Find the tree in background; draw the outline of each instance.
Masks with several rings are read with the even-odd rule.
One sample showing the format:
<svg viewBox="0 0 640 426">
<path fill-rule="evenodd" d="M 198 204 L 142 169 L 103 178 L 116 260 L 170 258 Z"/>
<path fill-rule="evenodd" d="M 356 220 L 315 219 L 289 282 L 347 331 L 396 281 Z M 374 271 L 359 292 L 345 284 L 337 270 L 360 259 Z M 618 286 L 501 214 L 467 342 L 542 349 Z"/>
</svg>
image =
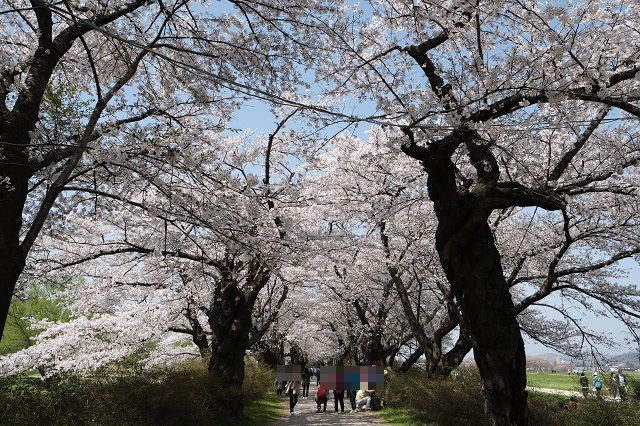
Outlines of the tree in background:
<svg viewBox="0 0 640 426">
<path fill-rule="evenodd" d="M 44 0 L 20 0 L 9 3 L 0 16 L 0 29 L 3 35 L 0 51 L 0 198 L 3 205 L 0 220 L 0 333 L 3 328 L 10 302 L 30 251 L 48 220 L 59 224 L 58 206 L 66 203 L 68 194 L 61 196 L 78 177 L 92 176 L 97 187 L 100 178 L 112 175 L 106 162 L 86 159 L 86 153 L 109 149 L 102 157 L 114 159 L 130 156 L 147 136 L 183 126 L 189 117 L 198 117 L 197 129 L 225 128 L 230 115 L 242 97 L 255 96 L 288 103 L 282 95 L 303 84 L 297 65 L 310 60 L 307 52 L 291 46 L 302 46 L 301 41 L 289 35 L 290 29 L 297 26 L 301 34 L 310 32 L 304 21 L 305 13 L 331 11 L 331 2 L 320 1 L 284 8 L 277 4 L 233 1 L 211 7 L 204 2 L 185 0 L 150 2 L 146 0 L 91 1 L 54 3 Z M 315 40 L 310 37 L 306 45 L 309 49 Z"/>
<path fill-rule="evenodd" d="M 34 345 L 39 334 L 39 330 L 32 328 L 32 322 L 46 319 L 56 322 L 68 322 L 71 318 L 71 312 L 64 308 L 58 294 L 60 290 L 50 286 L 34 285 L 28 287 L 21 297 L 14 298 L 8 313 L 5 336 L 0 345 L 0 355 L 10 354 Z"/>
</svg>

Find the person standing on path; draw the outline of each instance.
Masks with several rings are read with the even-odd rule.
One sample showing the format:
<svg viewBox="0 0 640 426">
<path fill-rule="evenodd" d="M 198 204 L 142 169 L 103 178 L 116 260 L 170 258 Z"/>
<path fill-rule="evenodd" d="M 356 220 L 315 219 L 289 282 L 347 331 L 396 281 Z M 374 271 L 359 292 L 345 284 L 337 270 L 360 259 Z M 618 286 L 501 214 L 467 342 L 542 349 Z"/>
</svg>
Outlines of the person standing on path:
<svg viewBox="0 0 640 426">
<path fill-rule="evenodd" d="M 337 377 L 336 380 L 335 386 L 333 391 L 334 395 L 334 404 L 335 412 L 338 412 L 338 405 L 340 405 L 340 412 L 344 414 L 344 391 L 345 393 L 344 384 L 344 377 Z"/>
<path fill-rule="evenodd" d="M 284 384 L 282 380 L 276 379 L 276 386 L 277 396 L 280 397 L 282 396 L 284 387 Z"/>
<path fill-rule="evenodd" d="M 622 401 L 626 401 L 627 400 L 626 387 L 627 381 L 626 376 L 620 368 L 617 375 L 618 379 L 618 388 L 620 395 L 620 397 Z"/>
<path fill-rule="evenodd" d="M 286 393 L 289 395 L 290 415 L 295 415 L 294 408 L 298 401 L 298 397 L 300 385 L 300 380 L 295 380 L 293 381 L 289 381 L 285 389 Z"/>
<path fill-rule="evenodd" d="M 611 370 L 609 382 L 610 380 L 610 394 L 613 399 L 617 398 L 618 388 L 618 384 L 619 380 L 618 373 L 617 371 L 612 371 Z"/>
<path fill-rule="evenodd" d="M 588 395 L 589 386 L 588 379 L 583 370 L 580 374 L 580 375 L 579 379 L 582 390 L 583 396 L 586 398 Z"/>
<path fill-rule="evenodd" d="M 304 367 L 302 373 L 302 395 L 303 399 L 308 399 L 308 394 L 310 383 L 310 377 L 311 373 L 309 369 L 310 368 Z"/>
<path fill-rule="evenodd" d="M 603 399 L 602 394 L 602 382 L 597 372 L 593 372 L 593 385 L 596 392 L 596 396 L 599 400 Z"/>
<path fill-rule="evenodd" d="M 354 412 L 356 409 L 356 395 L 359 389 L 355 388 L 355 386 L 354 385 L 351 389 L 347 389 L 346 392 L 347 392 L 347 396 L 349 399 L 351 407 L 351 411 Z"/>
</svg>

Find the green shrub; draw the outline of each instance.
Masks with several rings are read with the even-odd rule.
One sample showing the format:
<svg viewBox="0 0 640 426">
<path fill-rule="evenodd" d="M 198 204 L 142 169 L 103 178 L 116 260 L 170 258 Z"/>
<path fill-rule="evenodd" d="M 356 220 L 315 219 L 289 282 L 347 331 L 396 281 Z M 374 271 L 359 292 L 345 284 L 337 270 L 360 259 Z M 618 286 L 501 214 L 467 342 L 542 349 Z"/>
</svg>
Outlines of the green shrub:
<svg viewBox="0 0 640 426">
<path fill-rule="evenodd" d="M 566 423 L 569 426 L 585 426 L 589 425 L 616 426 L 640 426 L 640 407 L 636 404 L 631 404 L 616 402 L 599 401 L 593 398 L 579 400 L 577 408 L 571 411 Z"/>
<path fill-rule="evenodd" d="M 408 409 L 418 418 L 426 423 L 433 422 L 440 425 L 479 425 L 484 424 L 484 411 L 479 376 L 472 370 L 461 370 L 458 380 L 429 380 L 424 371 L 416 369 L 404 374 L 396 374 L 389 380 L 385 404 L 390 407 L 403 407 Z"/>
<path fill-rule="evenodd" d="M 631 400 L 637 403 L 640 403 L 640 378 L 634 378 L 636 377 L 632 378 L 628 378 L 627 392 L 630 399 Z"/>
<path fill-rule="evenodd" d="M 276 375 L 274 371 L 265 365 L 252 360 L 247 360 L 245 368 L 245 378 L 243 384 L 243 393 L 246 400 L 254 400 L 266 394 L 275 390 L 275 381 Z"/>
<path fill-rule="evenodd" d="M 389 382 L 386 394 L 386 406 L 399 409 L 404 409 L 423 424 L 432 424 L 444 426 L 469 425 L 479 426 L 488 424 L 484 414 L 484 403 L 479 375 L 475 369 L 460 370 L 459 379 L 429 380 L 422 370 L 414 370 L 407 373 L 394 375 Z M 632 402 L 628 403 L 598 401 L 594 398 L 579 398 L 572 402 L 569 397 L 533 392 L 529 392 L 529 405 L 537 424 L 548 426 L 590 426 L 595 425 L 640 426 L 640 404 Z"/>
<path fill-rule="evenodd" d="M 107 370 L 84 377 L 76 375 L 63 375 L 43 381 L 38 378 L 16 376 L 0 378 L 0 415 L 4 424 L 15 425 L 81 425 L 85 424 L 108 425 L 205 425 L 217 423 L 210 402 L 211 380 L 204 365 L 197 361 L 171 369 L 148 371 Z M 274 375 L 267 367 L 253 362 L 248 362 L 245 374 L 245 402 L 250 403 L 261 397 L 272 388 Z"/>
</svg>

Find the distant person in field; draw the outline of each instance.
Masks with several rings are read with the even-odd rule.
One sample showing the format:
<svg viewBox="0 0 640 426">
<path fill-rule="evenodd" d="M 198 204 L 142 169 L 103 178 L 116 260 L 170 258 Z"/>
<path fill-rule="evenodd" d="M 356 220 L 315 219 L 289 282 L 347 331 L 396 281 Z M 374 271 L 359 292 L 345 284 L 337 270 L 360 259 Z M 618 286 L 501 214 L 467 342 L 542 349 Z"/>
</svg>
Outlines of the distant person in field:
<svg viewBox="0 0 640 426">
<path fill-rule="evenodd" d="M 622 401 L 626 401 L 627 399 L 626 387 L 627 381 L 626 375 L 623 373 L 622 369 L 619 369 L 617 374 L 618 378 L 618 388 L 620 395 L 620 397 Z"/>
<path fill-rule="evenodd" d="M 303 399 L 308 399 L 308 394 L 310 383 L 310 379 L 311 373 L 310 369 L 309 369 L 305 367 L 302 372 L 302 395 Z"/>
<path fill-rule="evenodd" d="M 286 392 L 289 397 L 290 403 L 290 415 L 295 415 L 294 408 L 298 401 L 298 396 L 300 388 L 300 380 L 295 380 L 293 381 L 289 381 L 285 389 Z"/>
<path fill-rule="evenodd" d="M 599 399 L 602 399 L 602 382 L 600 377 L 597 372 L 593 372 L 593 386 L 596 393 L 596 397 Z"/>
<path fill-rule="evenodd" d="M 589 386 L 588 378 L 586 376 L 584 371 L 580 373 L 580 375 L 579 379 L 582 390 L 583 396 L 586 398 L 588 396 Z"/>
<path fill-rule="evenodd" d="M 614 370 L 615 371 L 611 371 L 610 376 L 609 383 L 610 381 L 610 394 L 613 399 L 617 398 L 618 390 L 618 383 L 619 379 L 618 372 Z"/>
</svg>

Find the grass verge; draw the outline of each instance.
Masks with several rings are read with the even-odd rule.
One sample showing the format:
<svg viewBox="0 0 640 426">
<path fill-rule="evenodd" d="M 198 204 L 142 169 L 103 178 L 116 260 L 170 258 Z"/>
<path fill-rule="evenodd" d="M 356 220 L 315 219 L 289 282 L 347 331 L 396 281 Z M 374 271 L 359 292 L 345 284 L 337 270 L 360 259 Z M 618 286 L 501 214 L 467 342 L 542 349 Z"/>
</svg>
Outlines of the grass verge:
<svg viewBox="0 0 640 426">
<path fill-rule="evenodd" d="M 257 426 L 266 425 L 274 422 L 281 418 L 283 413 L 281 401 L 274 394 L 268 394 L 260 399 L 252 401 L 245 406 L 244 414 L 241 418 L 231 419 L 229 421 L 220 423 L 224 426 L 240 425 L 253 426 Z"/>
<path fill-rule="evenodd" d="M 437 426 L 437 423 L 426 423 L 420 416 L 406 408 L 398 407 L 399 408 L 387 407 L 380 411 L 380 415 L 384 418 L 387 423 L 391 425 L 420 426 Z"/>
</svg>

